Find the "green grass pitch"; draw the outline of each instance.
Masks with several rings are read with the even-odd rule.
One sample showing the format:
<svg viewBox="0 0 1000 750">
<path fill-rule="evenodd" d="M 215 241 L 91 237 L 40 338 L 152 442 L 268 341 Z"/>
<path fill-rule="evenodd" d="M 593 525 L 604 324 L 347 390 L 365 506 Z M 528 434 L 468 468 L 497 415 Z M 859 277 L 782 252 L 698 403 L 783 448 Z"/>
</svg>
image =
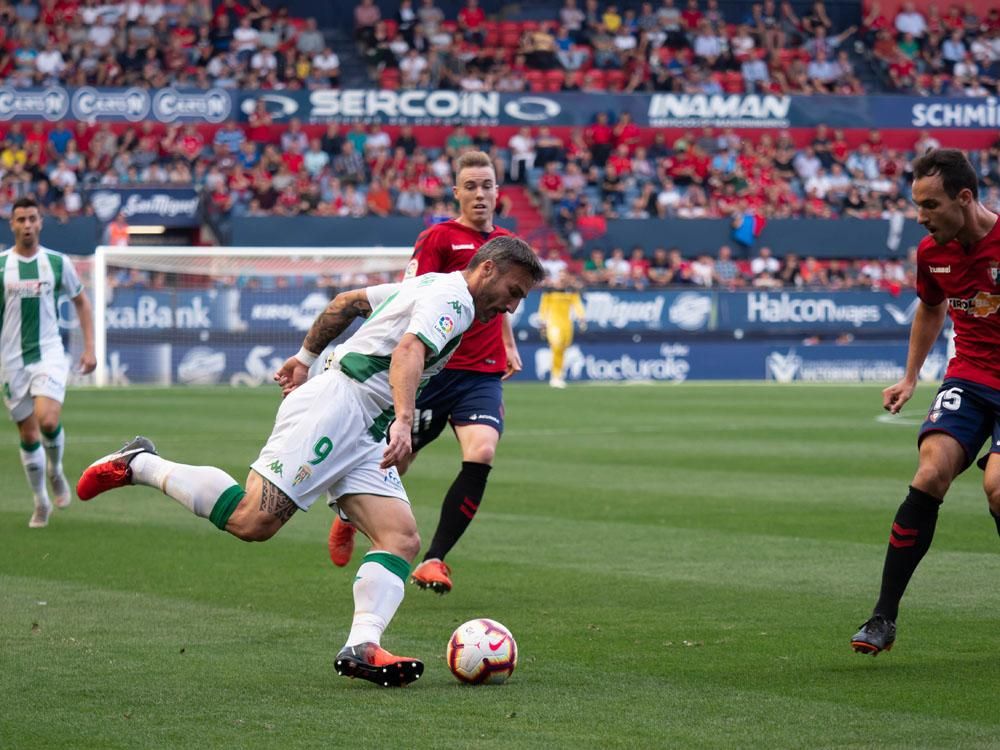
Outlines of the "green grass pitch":
<svg viewBox="0 0 1000 750">
<path fill-rule="evenodd" d="M 336 677 L 331 664 L 350 627 L 352 571 L 330 566 L 324 546 L 331 513 L 322 505 L 296 517 L 266 545 L 238 542 L 149 488 L 128 488 L 55 513 L 46 530 L 29 530 L 30 503 L 11 425 L 0 437 L 0 748 L 257 748 L 261 747 L 480 748 L 657 748 L 1000 747 L 997 677 L 1000 672 L 1000 542 L 974 469 L 958 480 L 942 510 L 935 542 L 904 599 L 897 647 L 875 659 L 853 654 L 847 642 L 874 602 L 891 519 L 916 465 L 916 428 L 934 390 L 923 386 L 900 420 L 880 421 L 880 386 L 716 385 L 573 387 L 563 392 L 517 382 L 507 388 L 508 428 L 480 515 L 451 556 L 456 589 L 443 598 L 411 587 L 383 642 L 389 649 L 426 660 L 424 679 L 401 691 Z M 68 436 L 67 472 L 74 482 L 83 466 L 137 433 L 147 434 L 171 460 L 220 465 L 241 480 L 272 424 L 277 390 L 218 389 L 71 391 L 63 417 Z M 452 628 L 477 615 L 498 619 L 516 634 L 522 660 L 511 681 L 500 687 L 462 687 L 448 674 L 443 653 Z M 423 535 L 430 538 L 442 495 L 458 467 L 457 445 L 446 435 L 426 450 L 405 479 Z"/>
</svg>

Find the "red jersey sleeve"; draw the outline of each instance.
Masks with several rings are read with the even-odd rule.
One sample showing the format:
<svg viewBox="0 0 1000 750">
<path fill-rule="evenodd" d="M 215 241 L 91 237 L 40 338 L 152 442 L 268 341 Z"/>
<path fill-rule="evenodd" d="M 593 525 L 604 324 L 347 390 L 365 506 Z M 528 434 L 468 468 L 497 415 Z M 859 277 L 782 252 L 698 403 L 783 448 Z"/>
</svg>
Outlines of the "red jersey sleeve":
<svg viewBox="0 0 1000 750">
<path fill-rule="evenodd" d="M 930 267 L 933 263 L 932 256 L 932 249 L 936 246 L 932 239 L 928 237 L 921 241 L 918 247 L 916 289 L 918 297 L 925 303 L 932 306 L 936 306 L 945 300 L 945 294 L 930 271 Z"/>
<path fill-rule="evenodd" d="M 444 272 L 444 257 L 441 251 L 442 245 L 439 239 L 442 233 L 434 226 L 427 229 L 418 236 L 414 248 L 414 252 L 408 265 L 406 273 L 406 278 L 433 272 Z"/>
</svg>

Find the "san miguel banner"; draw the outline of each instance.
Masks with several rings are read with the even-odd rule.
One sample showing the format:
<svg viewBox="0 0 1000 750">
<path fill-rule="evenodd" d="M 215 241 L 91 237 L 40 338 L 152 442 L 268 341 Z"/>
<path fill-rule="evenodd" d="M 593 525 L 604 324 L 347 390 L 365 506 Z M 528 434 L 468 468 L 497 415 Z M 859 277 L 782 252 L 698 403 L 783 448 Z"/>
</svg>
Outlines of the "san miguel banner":
<svg viewBox="0 0 1000 750">
<path fill-rule="evenodd" d="M 109 222 L 113 219 L 122 212 L 131 224 L 153 224 L 174 227 L 192 227 L 200 225 L 199 208 L 200 200 L 196 190 L 189 188 L 128 188 L 102 187 L 86 191 L 85 196 L 95 215 L 101 222 Z"/>
<path fill-rule="evenodd" d="M 51 87 L 28 89 L 0 86 L 0 121 L 24 119 L 140 122 L 149 119 L 159 122 L 220 123 L 233 118 L 244 122 L 261 100 L 277 122 L 297 117 L 307 122 L 371 123 L 423 125 L 463 124 L 473 126 L 505 125 L 583 126 L 591 123 L 598 112 L 628 112 L 638 125 L 648 127 L 726 127 L 759 128 L 812 127 L 820 123 L 845 128 L 927 128 L 994 129 L 1000 126 L 1000 101 L 996 98 L 945 98 L 898 96 L 783 96 L 748 94 L 625 94 L 465 92 L 440 90 L 319 89 L 308 91 L 233 91 L 222 89 Z"/>
</svg>

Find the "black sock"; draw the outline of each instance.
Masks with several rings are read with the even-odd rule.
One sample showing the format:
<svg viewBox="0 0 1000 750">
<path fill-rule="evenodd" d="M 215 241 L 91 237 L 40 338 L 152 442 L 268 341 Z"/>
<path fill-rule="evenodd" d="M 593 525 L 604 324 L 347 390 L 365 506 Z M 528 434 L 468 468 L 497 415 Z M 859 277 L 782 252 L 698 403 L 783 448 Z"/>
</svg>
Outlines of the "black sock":
<svg viewBox="0 0 1000 750">
<path fill-rule="evenodd" d="M 465 531 L 477 511 L 483 497 L 488 475 L 492 466 L 485 464 L 463 461 L 461 470 L 445 496 L 438 525 L 424 559 L 438 559 L 443 560 Z"/>
<path fill-rule="evenodd" d="M 911 486 L 908 495 L 897 511 L 891 531 L 883 571 L 880 595 L 873 611 L 893 621 L 897 618 L 899 603 L 910 579 L 920 561 L 929 548 L 932 541 L 941 500 Z"/>
<path fill-rule="evenodd" d="M 997 527 L 998 534 L 1000 534 L 1000 516 L 991 509 L 990 512 L 994 520 Z"/>
</svg>

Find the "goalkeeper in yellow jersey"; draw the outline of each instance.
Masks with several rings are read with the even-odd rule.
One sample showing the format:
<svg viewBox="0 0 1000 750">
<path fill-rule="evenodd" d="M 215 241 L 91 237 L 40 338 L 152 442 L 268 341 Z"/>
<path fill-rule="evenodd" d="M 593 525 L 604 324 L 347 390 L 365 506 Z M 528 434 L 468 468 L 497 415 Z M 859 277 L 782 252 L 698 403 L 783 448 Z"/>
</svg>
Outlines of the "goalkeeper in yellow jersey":
<svg viewBox="0 0 1000 750">
<path fill-rule="evenodd" d="M 556 287 L 543 293 L 541 298 L 538 312 L 541 331 L 550 346 L 552 360 L 549 384 L 555 388 L 565 388 L 564 357 L 566 351 L 573 342 L 574 320 L 582 332 L 586 327 L 585 312 L 580 293 L 573 284 L 573 279 L 563 272 Z"/>
</svg>

